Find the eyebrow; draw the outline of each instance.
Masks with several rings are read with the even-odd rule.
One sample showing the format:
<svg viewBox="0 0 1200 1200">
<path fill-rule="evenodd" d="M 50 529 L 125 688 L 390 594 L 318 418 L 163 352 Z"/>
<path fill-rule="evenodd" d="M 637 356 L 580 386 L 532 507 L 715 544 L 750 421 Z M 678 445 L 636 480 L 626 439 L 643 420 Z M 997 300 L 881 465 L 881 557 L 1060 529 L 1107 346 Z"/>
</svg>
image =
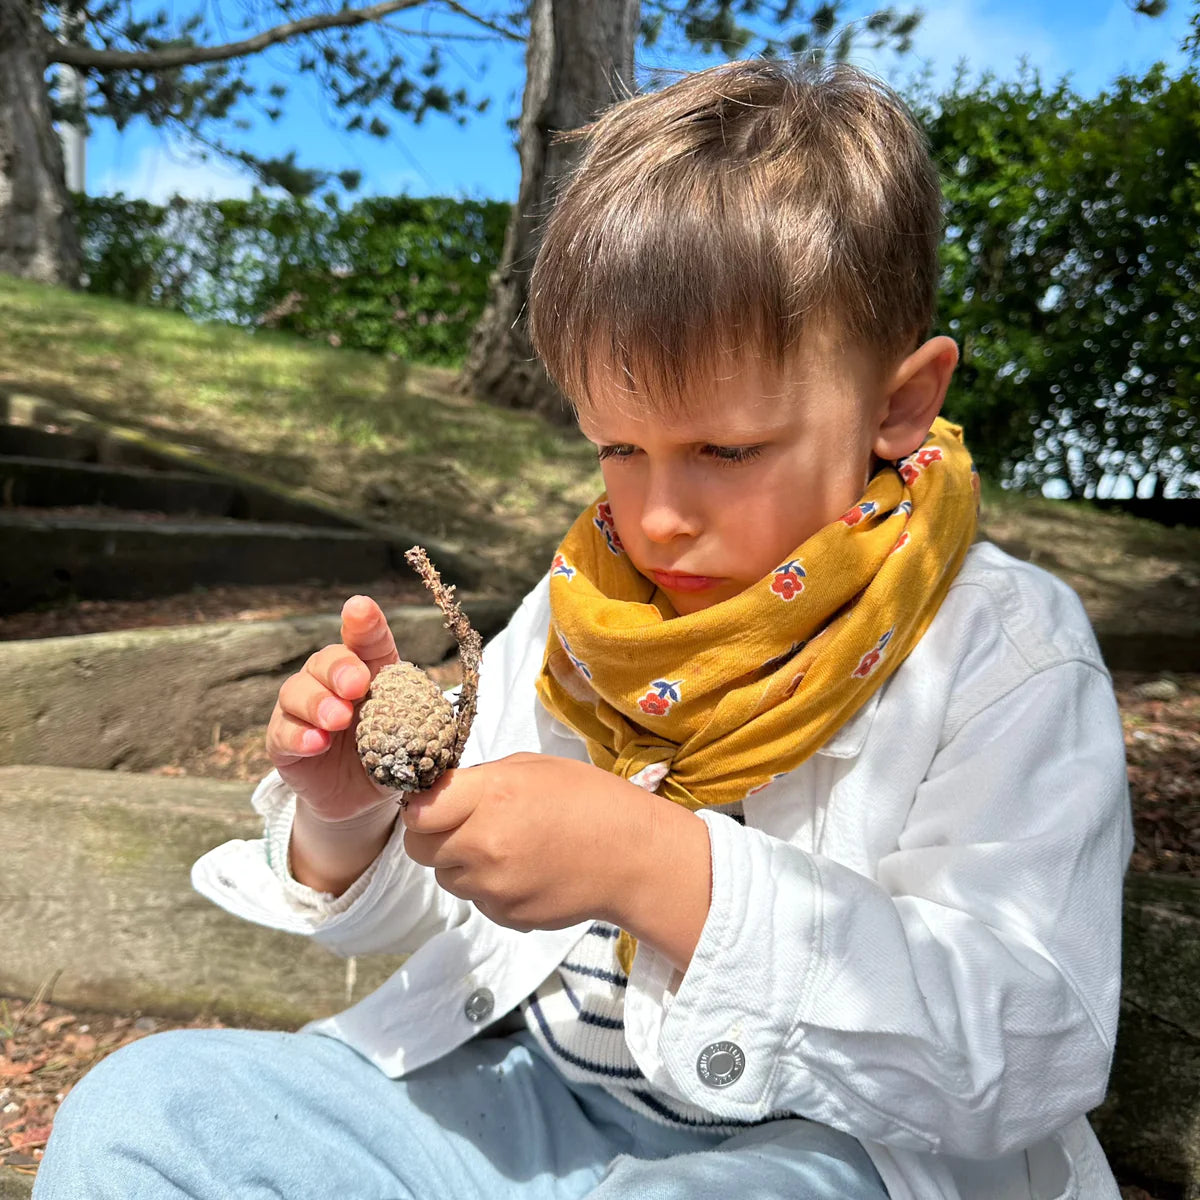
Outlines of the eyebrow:
<svg viewBox="0 0 1200 1200">
<path fill-rule="evenodd" d="M 788 420 L 753 427 L 745 426 L 724 427 L 720 429 L 711 428 L 692 431 L 695 435 L 680 439 L 696 445 L 749 445 L 770 440 L 788 431 L 795 422 Z M 601 436 L 606 432 L 593 426 L 589 432 L 581 419 L 578 425 L 586 440 L 602 444 L 620 444 L 627 440 L 637 441 L 636 430 L 628 429 L 618 431 L 631 436 L 627 438 Z"/>
</svg>

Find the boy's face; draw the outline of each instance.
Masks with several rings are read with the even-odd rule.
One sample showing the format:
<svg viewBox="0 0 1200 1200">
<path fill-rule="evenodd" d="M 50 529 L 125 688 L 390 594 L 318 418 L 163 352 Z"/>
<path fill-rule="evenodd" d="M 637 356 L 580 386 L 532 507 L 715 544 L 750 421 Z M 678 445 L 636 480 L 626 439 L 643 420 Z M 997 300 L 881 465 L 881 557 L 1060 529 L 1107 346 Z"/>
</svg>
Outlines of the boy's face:
<svg viewBox="0 0 1200 1200">
<path fill-rule="evenodd" d="M 690 395 L 681 412 L 656 414 L 614 383 L 600 385 L 578 419 L 584 435 L 597 446 L 616 530 L 635 568 L 658 585 L 679 615 L 694 613 L 741 593 L 786 560 L 803 541 L 851 508 L 864 491 L 887 399 L 875 365 L 866 355 L 838 349 L 814 338 L 812 350 L 779 373 L 746 356 Z"/>
</svg>

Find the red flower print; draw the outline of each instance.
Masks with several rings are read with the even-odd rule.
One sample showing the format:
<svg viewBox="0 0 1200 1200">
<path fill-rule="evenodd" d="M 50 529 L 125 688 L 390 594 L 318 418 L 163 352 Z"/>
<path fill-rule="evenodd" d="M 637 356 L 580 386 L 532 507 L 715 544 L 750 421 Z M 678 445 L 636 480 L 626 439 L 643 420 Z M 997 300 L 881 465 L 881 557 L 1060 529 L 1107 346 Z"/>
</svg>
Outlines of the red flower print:
<svg viewBox="0 0 1200 1200">
<path fill-rule="evenodd" d="M 882 658 L 882 652 L 878 649 L 871 649 L 862 659 L 857 667 L 852 673 L 852 677 L 864 678 L 869 675 L 874 668 Z"/>
<path fill-rule="evenodd" d="M 652 683 L 645 696 L 638 700 L 638 704 L 642 711 L 653 716 L 661 716 L 668 712 L 673 704 L 681 699 L 680 688 L 685 681 L 681 679 L 677 680 L 659 679 Z"/>
<path fill-rule="evenodd" d="M 771 586 L 772 591 L 781 596 L 784 600 L 789 601 L 804 590 L 804 581 L 795 575 L 789 574 L 776 574 L 773 579 Z"/>
<path fill-rule="evenodd" d="M 907 460 L 902 462 L 898 466 L 898 471 L 905 484 L 911 486 L 919 476 L 921 472 L 919 467 Z"/>
<path fill-rule="evenodd" d="M 775 570 L 770 589 L 785 600 L 789 601 L 802 592 L 805 586 L 804 581 L 807 573 L 799 560 L 794 559 L 785 563 Z"/>
<path fill-rule="evenodd" d="M 878 507 L 877 503 L 873 501 L 865 501 L 859 503 L 842 516 L 841 520 L 847 525 L 852 527 L 866 518 L 874 515 Z"/>
<path fill-rule="evenodd" d="M 928 447 L 920 450 L 916 453 L 915 457 L 918 467 L 925 468 L 933 463 L 942 461 L 943 457 L 943 453 L 941 449 L 937 447 Z"/>
<path fill-rule="evenodd" d="M 910 535 L 908 531 L 904 531 L 900 536 L 897 541 L 889 552 L 889 554 L 893 554 L 904 548 L 908 543 L 910 539 Z"/>
<path fill-rule="evenodd" d="M 894 626 L 882 635 L 874 647 L 863 656 L 858 665 L 852 673 L 852 677 L 865 678 L 872 672 L 881 660 L 885 649 L 894 635 Z"/>
<path fill-rule="evenodd" d="M 615 526 L 612 515 L 611 506 L 606 502 L 600 502 L 597 506 L 597 514 L 592 523 L 601 531 L 611 552 L 615 554 L 623 552 L 624 548 Z"/>
</svg>

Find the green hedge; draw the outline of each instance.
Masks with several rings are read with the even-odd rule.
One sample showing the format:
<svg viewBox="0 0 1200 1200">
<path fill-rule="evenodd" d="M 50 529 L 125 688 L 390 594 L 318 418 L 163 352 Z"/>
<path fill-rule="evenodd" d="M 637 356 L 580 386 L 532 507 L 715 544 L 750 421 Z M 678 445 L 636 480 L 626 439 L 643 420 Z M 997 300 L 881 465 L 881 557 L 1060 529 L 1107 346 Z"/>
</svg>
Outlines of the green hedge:
<svg viewBox="0 0 1200 1200">
<path fill-rule="evenodd" d="M 460 362 L 486 299 L 488 277 L 499 259 L 510 206 L 498 202 L 404 197 L 363 199 L 349 208 L 292 199 L 189 201 L 176 198 L 164 206 L 123 197 L 76 196 L 88 291 L 181 311 L 196 319 L 281 328 L 332 344 L 395 354 L 411 360 L 450 365 Z"/>
</svg>

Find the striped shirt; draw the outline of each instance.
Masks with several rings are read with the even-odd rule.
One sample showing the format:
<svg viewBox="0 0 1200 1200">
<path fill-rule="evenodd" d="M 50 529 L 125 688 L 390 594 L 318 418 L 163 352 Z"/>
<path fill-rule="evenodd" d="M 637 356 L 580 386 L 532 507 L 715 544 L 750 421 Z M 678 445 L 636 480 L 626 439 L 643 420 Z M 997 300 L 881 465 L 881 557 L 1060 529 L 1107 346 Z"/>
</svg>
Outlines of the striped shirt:
<svg viewBox="0 0 1200 1200">
<path fill-rule="evenodd" d="M 594 923 L 566 960 L 521 1007 L 526 1024 L 563 1075 L 572 1081 L 600 1086 L 636 1112 L 664 1124 L 734 1133 L 746 1125 L 718 1120 L 702 1108 L 688 1105 L 651 1086 L 633 1059 L 624 1037 L 624 1004 L 628 978 L 617 960 L 616 947 L 619 929 L 609 923 Z"/>
</svg>

